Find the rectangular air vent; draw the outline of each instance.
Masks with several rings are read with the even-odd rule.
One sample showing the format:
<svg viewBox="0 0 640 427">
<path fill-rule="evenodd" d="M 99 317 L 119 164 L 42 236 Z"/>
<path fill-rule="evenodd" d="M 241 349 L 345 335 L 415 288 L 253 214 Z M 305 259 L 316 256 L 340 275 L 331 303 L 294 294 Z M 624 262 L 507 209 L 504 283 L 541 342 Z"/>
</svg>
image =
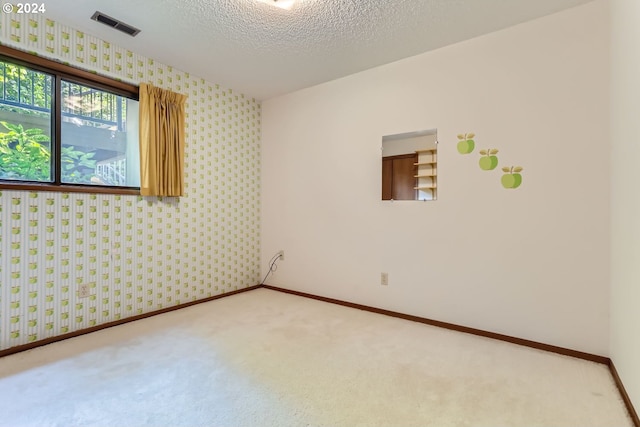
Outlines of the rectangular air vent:
<svg viewBox="0 0 640 427">
<path fill-rule="evenodd" d="M 125 23 L 109 16 L 101 12 L 96 11 L 91 18 L 91 19 L 109 26 L 113 28 L 123 32 L 131 36 L 137 35 L 140 31 L 140 30 Z"/>
</svg>

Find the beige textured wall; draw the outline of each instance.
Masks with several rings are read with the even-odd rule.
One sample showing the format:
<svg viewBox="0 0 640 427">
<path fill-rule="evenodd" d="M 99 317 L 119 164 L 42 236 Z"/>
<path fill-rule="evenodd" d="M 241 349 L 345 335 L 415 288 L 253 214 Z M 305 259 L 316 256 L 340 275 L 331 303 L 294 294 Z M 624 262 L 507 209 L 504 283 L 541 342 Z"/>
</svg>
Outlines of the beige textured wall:
<svg viewBox="0 0 640 427">
<path fill-rule="evenodd" d="M 596 1 L 560 13 L 334 81 L 263 102 L 262 154 L 263 180 L 262 205 L 262 256 L 268 258 L 282 248 L 287 253 L 270 283 L 280 286 L 603 355 L 609 354 L 609 128 L 609 27 L 606 1 Z M 437 202 L 380 202 L 380 146 L 381 136 L 433 128 L 438 130 L 438 198 Z M 522 186 L 507 190 L 501 186 L 502 166 L 524 166 Z M 487 172 L 479 168 L 479 149 L 499 148 L 498 169 Z M 457 133 L 476 132 L 474 153 L 463 155 L 456 150 Z M 389 286 L 380 286 L 380 272 L 389 272 Z"/>
<path fill-rule="evenodd" d="M 611 195 L 612 209 L 612 247 L 611 356 L 637 412 L 640 412 L 640 311 L 637 307 L 640 303 L 640 201 L 638 189 L 640 178 L 640 146 L 637 142 L 637 137 L 640 133 L 640 46 L 640 2 L 633 0 L 615 0 L 611 3 L 612 53 L 612 92 L 611 113 L 612 171 Z"/>
<path fill-rule="evenodd" d="M 187 95 L 187 142 L 185 156 L 185 197 L 160 199 L 129 196 L 0 191 L 0 350 L 115 320 L 254 285 L 259 281 L 260 197 L 260 104 L 253 99 L 137 54 L 39 16 L 1 14 L 0 35 L 2 43 L 131 82 L 149 82 Z M 92 297 L 80 299 L 77 295 L 78 285 L 90 283 Z"/>
</svg>

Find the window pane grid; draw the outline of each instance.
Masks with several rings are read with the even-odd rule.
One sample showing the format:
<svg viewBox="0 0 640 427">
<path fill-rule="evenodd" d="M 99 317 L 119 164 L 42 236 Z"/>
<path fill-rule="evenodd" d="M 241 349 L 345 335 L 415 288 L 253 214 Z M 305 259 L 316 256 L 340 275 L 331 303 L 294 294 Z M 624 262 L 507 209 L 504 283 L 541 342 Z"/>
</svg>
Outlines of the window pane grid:
<svg viewBox="0 0 640 427">
<path fill-rule="evenodd" d="M 14 181 L 22 181 L 44 183 L 52 183 L 51 152 L 51 95 L 44 92 L 48 84 L 50 88 L 53 76 L 19 65 L 2 62 L 2 97 L 0 101 L 0 179 Z"/>
<path fill-rule="evenodd" d="M 129 188 L 139 188 L 137 125 L 128 133 L 126 124 L 127 119 L 137 121 L 137 101 L 114 93 L 77 82 L 68 81 L 56 73 L 51 74 L 7 61 L 0 58 L 0 183 L 49 183 L 55 185 L 81 185 Z M 56 90 L 60 96 L 54 115 L 53 103 Z M 51 136 L 54 123 L 58 131 L 53 143 Z"/>
<path fill-rule="evenodd" d="M 84 125 L 99 127 L 103 127 L 108 124 L 113 130 L 126 131 L 126 102 L 123 102 L 123 97 L 118 95 L 74 83 L 63 81 L 62 92 L 63 98 L 67 100 L 62 107 L 62 111 L 63 117 L 74 117 L 83 121 Z"/>
</svg>

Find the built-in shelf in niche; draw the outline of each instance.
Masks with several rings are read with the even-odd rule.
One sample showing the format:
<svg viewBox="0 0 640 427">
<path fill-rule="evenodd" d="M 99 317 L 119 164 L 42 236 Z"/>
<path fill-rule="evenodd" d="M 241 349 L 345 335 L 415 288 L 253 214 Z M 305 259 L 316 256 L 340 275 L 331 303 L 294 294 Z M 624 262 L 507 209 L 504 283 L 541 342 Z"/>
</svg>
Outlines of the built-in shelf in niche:
<svg viewBox="0 0 640 427">
<path fill-rule="evenodd" d="M 436 200 L 437 196 L 437 150 L 435 149 L 428 149 L 416 150 L 417 161 L 414 165 L 416 169 L 416 173 L 414 176 L 416 179 L 416 186 L 413 188 L 418 191 L 418 200 Z"/>
</svg>

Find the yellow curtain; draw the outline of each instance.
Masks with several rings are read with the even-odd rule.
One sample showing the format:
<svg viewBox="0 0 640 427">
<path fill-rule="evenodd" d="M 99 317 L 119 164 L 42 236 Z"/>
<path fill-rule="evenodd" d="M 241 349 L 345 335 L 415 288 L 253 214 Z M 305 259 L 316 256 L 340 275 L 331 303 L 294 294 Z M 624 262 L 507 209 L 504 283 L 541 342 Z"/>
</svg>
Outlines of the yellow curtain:
<svg viewBox="0 0 640 427">
<path fill-rule="evenodd" d="M 184 168 L 185 122 L 185 104 L 187 96 L 142 83 L 139 88 L 139 115 L 140 171 L 141 175 L 140 190 L 142 195 L 149 196 L 182 196 L 184 191 L 184 181 L 183 172 Z"/>
</svg>

